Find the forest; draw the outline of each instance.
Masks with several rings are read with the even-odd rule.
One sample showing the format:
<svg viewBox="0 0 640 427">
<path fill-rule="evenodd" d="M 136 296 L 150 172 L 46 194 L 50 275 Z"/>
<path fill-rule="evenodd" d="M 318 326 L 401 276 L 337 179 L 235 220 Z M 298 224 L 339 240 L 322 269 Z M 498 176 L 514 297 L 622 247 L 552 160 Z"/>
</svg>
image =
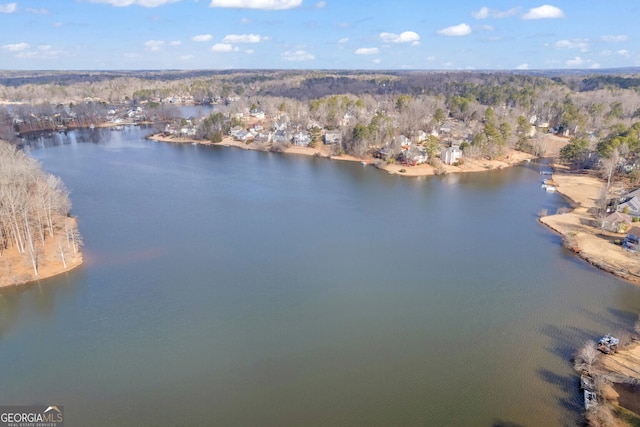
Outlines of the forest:
<svg viewBox="0 0 640 427">
<path fill-rule="evenodd" d="M 584 167 L 592 152 L 608 159 L 615 150 L 627 168 L 634 169 L 640 146 L 637 132 L 640 120 L 640 72 L 636 69 L 600 72 L 575 71 L 521 72 L 461 71 L 303 71 L 281 70 L 68 72 L 0 72 L 0 126 L 0 139 L 18 142 L 21 132 L 60 128 L 70 125 L 85 126 L 111 119 L 110 112 L 123 109 L 144 108 L 139 119 L 147 122 L 185 124 L 176 105 L 217 105 L 216 113 L 195 123 L 198 137 L 217 141 L 232 127 L 246 125 L 241 118 L 253 110 L 263 111 L 272 120 L 287 116 L 290 132 L 310 131 L 316 144 L 322 131 L 337 130 L 342 133 L 342 143 L 333 149 L 360 157 L 384 151 L 391 159 L 398 155 L 403 138 L 418 141 L 422 149 L 433 154 L 443 146 L 455 144 L 463 148 L 465 157 L 494 159 L 502 155 L 506 147 L 541 155 L 540 138 L 548 132 L 567 138 L 568 146 L 562 153 L 562 160 L 576 168 Z M 429 133 L 429 138 L 417 137 Z"/>
<path fill-rule="evenodd" d="M 6 142 L 0 140 L 0 260 L 7 257 L 8 251 L 17 252 L 28 259 L 33 271 L 33 277 L 38 277 L 39 268 L 45 256 L 45 248 L 53 248 L 60 263 L 66 270 L 68 259 L 78 252 L 81 240 L 75 221 L 68 220 L 71 205 L 68 192 L 59 178 L 43 172 L 38 162 L 31 158 L 21 150 Z"/>
</svg>

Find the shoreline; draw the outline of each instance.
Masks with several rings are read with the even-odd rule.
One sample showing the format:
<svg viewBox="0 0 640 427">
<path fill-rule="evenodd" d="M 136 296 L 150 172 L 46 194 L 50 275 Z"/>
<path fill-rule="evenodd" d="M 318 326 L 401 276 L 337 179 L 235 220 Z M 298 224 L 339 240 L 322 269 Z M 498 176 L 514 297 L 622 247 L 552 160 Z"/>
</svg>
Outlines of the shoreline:
<svg viewBox="0 0 640 427">
<path fill-rule="evenodd" d="M 436 175 L 434 168 L 430 165 L 426 164 L 411 166 L 395 163 L 387 164 L 370 156 L 363 158 L 347 155 L 333 155 L 330 151 L 332 147 L 321 144 L 320 147 L 312 148 L 292 145 L 280 152 L 287 154 L 294 154 L 325 158 L 332 160 L 355 162 L 373 166 L 390 174 L 411 177 L 419 177 Z M 510 167 L 537 158 L 533 155 L 508 148 L 506 155 L 496 160 L 472 160 L 466 159 L 463 165 L 457 166 L 442 164 L 446 174 L 453 173 L 460 173 L 483 172 Z M 235 140 L 229 136 L 225 136 L 222 141 L 217 143 L 193 138 L 185 138 L 172 135 L 152 134 L 147 139 L 166 143 L 189 144 L 231 147 L 247 150 L 269 152 L 272 144 L 243 143 Z"/>
<path fill-rule="evenodd" d="M 570 212 L 553 214 L 539 218 L 539 222 L 558 234 L 562 237 L 563 245 L 585 261 L 599 269 L 635 285 L 640 285 L 640 260 L 637 255 L 631 254 L 619 245 L 615 245 L 615 241 L 624 239 L 625 235 L 602 230 L 594 225 L 596 219 L 590 212 L 595 206 L 605 182 L 597 177 L 586 175 L 575 175 L 554 171 L 552 178 L 558 185 L 556 191 L 568 200 L 572 208 Z"/>
<path fill-rule="evenodd" d="M 28 254 L 20 253 L 14 248 L 10 248 L 3 251 L 0 257 L 0 290 L 28 285 L 42 280 L 51 278 L 68 272 L 82 265 L 84 260 L 80 249 L 75 253 L 65 255 L 66 268 L 59 254 L 59 249 L 55 241 L 51 239 L 45 241 L 45 246 L 39 245 L 42 251 L 38 258 L 38 274 L 36 277 Z"/>
</svg>

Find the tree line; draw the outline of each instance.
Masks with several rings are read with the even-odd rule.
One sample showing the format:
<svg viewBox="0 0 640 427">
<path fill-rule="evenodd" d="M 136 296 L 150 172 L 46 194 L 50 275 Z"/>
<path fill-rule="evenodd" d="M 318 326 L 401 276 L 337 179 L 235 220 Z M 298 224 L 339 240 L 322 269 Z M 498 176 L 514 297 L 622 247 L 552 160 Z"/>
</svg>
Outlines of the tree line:
<svg viewBox="0 0 640 427">
<path fill-rule="evenodd" d="M 0 257 L 8 250 L 14 250 L 27 257 L 33 269 L 34 276 L 38 276 L 38 270 L 41 259 L 44 255 L 45 244 L 52 242 L 61 263 L 66 267 L 66 261 L 70 254 L 77 252 L 82 241 L 75 222 L 68 220 L 71 205 L 68 192 L 59 178 L 42 171 L 39 163 L 14 146 L 4 141 L 0 141 Z"/>
</svg>

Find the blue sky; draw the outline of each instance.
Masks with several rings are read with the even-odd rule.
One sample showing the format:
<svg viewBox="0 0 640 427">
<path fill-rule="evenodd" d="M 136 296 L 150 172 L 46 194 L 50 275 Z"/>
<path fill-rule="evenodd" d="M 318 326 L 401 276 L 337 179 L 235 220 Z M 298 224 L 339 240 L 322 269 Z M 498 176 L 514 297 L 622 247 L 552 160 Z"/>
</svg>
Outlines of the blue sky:
<svg viewBox="0 0 640 427">
<path fill-rule="evenodd" d="M 562 0 L 538 1 L 516 0 L 368 1 L 326 0 L 20 0 L 12 1 L 0 0 L 0 69 L 122 70 L 135 69 L 381 69 L 463 70 L 468 69 L 589 69 L 640 66 L 640 2 L 636 0 Z"/>
</svg>

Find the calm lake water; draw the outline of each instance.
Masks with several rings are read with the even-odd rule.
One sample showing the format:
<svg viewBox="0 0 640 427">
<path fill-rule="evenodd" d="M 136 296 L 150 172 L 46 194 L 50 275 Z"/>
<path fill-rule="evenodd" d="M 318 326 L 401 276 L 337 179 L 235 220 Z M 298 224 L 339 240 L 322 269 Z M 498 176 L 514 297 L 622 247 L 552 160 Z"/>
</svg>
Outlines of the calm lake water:
<svg viewBox="0 0 640 427">
<path fill-rule="evenodd" d="M 216 147 L 165 144 L 144 140 L 145 130 L 127 127 L 124 131 L 82 130 L 35 141 L 31 155 L 67 184 L 84 239 L 85 265 L 65 275 L 0 295 L 0 404 L 64 404 L 67 426 L 337 426 L 572 426 L 580 422 L 581 403 L 570 354 L 586 340 L 632 325 L 640 310 L 640 289 L 599 272 L 562 248 L 558 237 L 536 222 L 541 208 L 551 212 L 566 204 L 560 196 L 540 190 L 539 164 L 484 173 L 415 179 L 393 176 L 359 164 Z"/>
</svg>

